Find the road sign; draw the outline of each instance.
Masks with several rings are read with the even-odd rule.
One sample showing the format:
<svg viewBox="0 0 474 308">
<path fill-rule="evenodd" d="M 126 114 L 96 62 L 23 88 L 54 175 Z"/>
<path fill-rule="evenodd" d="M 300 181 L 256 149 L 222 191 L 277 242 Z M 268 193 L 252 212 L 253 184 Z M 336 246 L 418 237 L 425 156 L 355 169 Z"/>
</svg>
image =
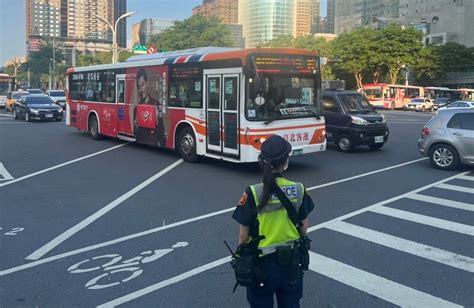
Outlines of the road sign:
<svg viewBox="0 0 474 308">
<path fill-rule="evenodd" d="M 135 53 L 142 54 L 146 54 L 147 52 L 147 46 L 145 45 L 140 45 L 138 44 L 133 46 L 133 52 Z"/>
<path fill-rule="evenodd" d="M 148 46 L 147 50 L 147 54 L 157 53 L 155 52 L 157 52 L 157 48 L 156 47 L 151 45 L 152 46 Z"/>
</svg>

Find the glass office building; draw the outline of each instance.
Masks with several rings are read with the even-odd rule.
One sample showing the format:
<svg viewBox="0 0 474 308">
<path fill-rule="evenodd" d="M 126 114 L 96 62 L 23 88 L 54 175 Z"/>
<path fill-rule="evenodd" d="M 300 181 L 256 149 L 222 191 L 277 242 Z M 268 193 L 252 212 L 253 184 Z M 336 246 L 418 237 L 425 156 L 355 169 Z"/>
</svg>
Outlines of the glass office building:
<svg viewBox="0 0 474 308">
<path fill-rule="evenodd" d="M 239 0 L 239 22 L 243 27 L 243 34 L 245 41 L 246 47 L 257 47 L 281 35 L 291 35 L 295 36 L 296 31 L 294 22 L 296 6 L 296 1 L 292 0 Z"/>
</svg>

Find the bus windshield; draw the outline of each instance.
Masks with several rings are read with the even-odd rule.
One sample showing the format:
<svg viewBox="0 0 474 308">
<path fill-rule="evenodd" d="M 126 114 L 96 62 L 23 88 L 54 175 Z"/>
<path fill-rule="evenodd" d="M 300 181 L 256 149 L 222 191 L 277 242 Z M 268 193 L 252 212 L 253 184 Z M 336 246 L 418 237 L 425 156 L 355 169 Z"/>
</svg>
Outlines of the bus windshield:
<svg viewBox="0 0 474 308">
<path fill-rule="evenodd" d="M 370 98 L 382 98 L 382 92 L 381 88 L 370 88 L 368 89 L 364 89 L 365 94 Z"/>
<path fill-rule="evenodd" d="M 10 81 L 2 80 L 0 80 L 0 95 L 7 95 L 10 90 Z"/>
<path fill-rule="evenodd" d="M 315 88 L 315 80 L 313 76 L 285 76 L 263 75 L 255 78 L 249 78 L 248 83 L 248 96 L 246 102 L 246 116 L 249 120 L 258 121 L 265 121 L 281 119 L 305 117 L 311 117 L 319 114 L 320 106 L 319 106 Z"/>
</svg>

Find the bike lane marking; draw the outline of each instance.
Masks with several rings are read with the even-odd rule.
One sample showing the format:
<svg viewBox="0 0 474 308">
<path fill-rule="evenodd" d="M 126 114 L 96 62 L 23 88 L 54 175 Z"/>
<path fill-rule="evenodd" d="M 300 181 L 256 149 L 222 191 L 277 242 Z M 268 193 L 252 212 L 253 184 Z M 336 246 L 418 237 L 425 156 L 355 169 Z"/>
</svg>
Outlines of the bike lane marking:
<svg viewBox="0 0 474 308">
<path fill-rule="evenodd" d="M 148 179 L 113 201 L 85 219 L 61 234 L 26 257 L 27 260 L 37 260 L 69 238 L 101 217 L 149 185 L 179 165 L 185 160 L 180 159 Z"/>
<path fill-rule="evenodd" d="M 0 183 L 0 187 L 2 187 L 19 182 L 26 179 L 45 173 L 73 163 L 89 158 L 108 152 L 127 145 L 129 143 L 125 143 L 110 148 L 84 156 L 78 158 L 70 161 L 65 162 L 55 166 L 35 172 L 9 181 L 4 183 Z"/>
<path fill-rule="evenodd" d="M 190 223 L 227 213 L 235 210 L 235 207 L 231 207 L 226 209 L 206 214 L 177 222 L 164 226 L 150 229 L 112 240 L 88 246 L 35 261 L 3 270 L 0 270 L 0 277 L 6 275 L 34 267 L 60 259 L 61 259 L 108 246 L 155 233 Z M 308 231 L 313 231 L 324 227 L 331 222 L 339 220 L 343 220 L 367 211 L 376 206 L 386 204 L 402 198 L 411 193 L 415 193 L 456 178 L 462 178 L 470 172 L 465 172 L 431 184 L 407 193 L 378 203 L 372 206 L 360 209 L 354 212 L 349 213 L 334 219 L 309 228 Z M 312 187 L 311 190 L 313 190 L 347 181 L 345 179 L 340 180 Z M 355 179 L 352 177 L 348 179 Z"/>
<path fill-rule="evenodd" d="M 113 300 L 97 306 L 102 308 L 109 307 L 114 307 L 128 302 L 158 290 L 176 282 L 180 281 L 203 272 L 201 269 L 211 269 L 230 261 L 231 256 L 229 256 L 204 265 L 169 279 L 162 281 Z M 319 229 L 327 227 L 346 219 L 368 211 L 379 206 L 407 197 L 407 196 L 457 178 L 458 176 L 467 174 L 469 172 L 464 172 L 427 185 L 409 192 L 400 195 L 374 204 L 361 209 L 319 224 L 312 227 L 308 228 L 308 233 Z"/>
</svg>

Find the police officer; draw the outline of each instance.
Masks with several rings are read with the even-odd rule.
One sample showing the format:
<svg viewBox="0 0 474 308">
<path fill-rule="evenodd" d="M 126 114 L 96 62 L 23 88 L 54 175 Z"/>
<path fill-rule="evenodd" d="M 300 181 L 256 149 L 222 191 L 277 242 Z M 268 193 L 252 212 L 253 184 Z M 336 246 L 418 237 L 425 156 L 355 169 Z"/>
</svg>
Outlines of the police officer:
<svg viewBox="0 0 474 308">
<path fill-rule="evenodd" d="M 301 183 L 290 181 L 281 175 L 288 167 L 291 146 L 288 141 L 277 135 L 273 135 L 262 144 L 259 162 L 264 174 L 262 183 L 249 186 L 243 194 L 233 214 L 233 218 L 240 224 L 239 245 L 244 245 L 252 239 L 259 238 L 258 248 L 259 256 L 257 261 L 259 272 L 263 272 L 263 278 L 261 282 L 247 288 L 247 299 L 252 307 L 273 307 L 273 299 L 275 294 L 279 307 L 299 307 L 299 302 L 302 297 L 303 287 L 302 271 L 298 263 L 294 266 L 292 260 L 300 236 L 305 236 L 308 228 L 308 215 L 314 208 L 314 203 Z M 291 203 L 297 214 L 298 225 L 293 223 L 284 205 L 280 192 L 274 193 L 278 188 L 287 196 L 287 205 Z"/>
</svg>

